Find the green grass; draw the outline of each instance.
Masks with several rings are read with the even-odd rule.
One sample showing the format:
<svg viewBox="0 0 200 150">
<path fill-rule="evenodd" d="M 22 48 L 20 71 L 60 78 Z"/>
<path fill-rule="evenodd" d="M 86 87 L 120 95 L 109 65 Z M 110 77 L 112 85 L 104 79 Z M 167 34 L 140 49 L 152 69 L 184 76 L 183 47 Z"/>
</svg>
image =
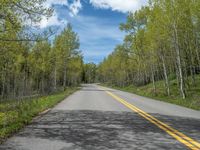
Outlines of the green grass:
<svg viewBox="0 0 200 150">
<path fill-rule="evenodd" d="M 18 101 L 12 101 L 1 103 L 0 104 L 0 143 L 12 134 L 16 132 L 23 127 L 28 124 L 32 121 L 33 117 L 37 116 L 37 115 L 47 109 L 52 107 L 77 90 L 79 89 L 77 88 L 73 87 L 75 88 L 68 88 L 63 92 L 35 99 Z"/>
<path fill-rule="evenodd" d="M 187 90 L 187 97 L 186 99 L 182 99 L 182 98 L 177 87 L 177 81 L 175 80 L 171 80 L 170 83 L 170 88 L 171 95 L 169 96 L 166 95 L 164 84 L 164 81 L 160 81 L 156 82 L 156 93 L 153 92 L 153 86 L 154 85 L 150 84 L 143 86 L 138 87 L 131 85 L 126 87 L 122 87 L 112 86 L 108 84 L 103 84 L 106 86 L 107 86 L 124 91 L 147 97 L 152 98 L 158 100 L 167 102 L 182 106 L 193 109 L 198 110 L 200 110 L 200 76 L 196 76 L 196 85 L 194 86 L 191 85 Z"/>
</svg>

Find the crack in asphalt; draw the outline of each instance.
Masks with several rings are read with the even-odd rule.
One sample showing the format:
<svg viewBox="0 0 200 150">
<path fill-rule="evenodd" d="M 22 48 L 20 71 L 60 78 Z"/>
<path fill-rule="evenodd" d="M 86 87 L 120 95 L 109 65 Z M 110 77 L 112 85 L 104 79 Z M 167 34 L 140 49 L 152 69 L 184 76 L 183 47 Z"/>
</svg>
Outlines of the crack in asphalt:
<svg viewBox="0 0 200 150">
<path fill-rule="evenodd" d="M 52 110 L 40 118 L 36 119 L 32 123 L 10 140 L 0 146 L 0 150 L 34 150 L 38 149 L 47 150 L 91 150 L 111 150 L 109 149 L 124 150 L 132 149 L 139 150 L 146 149 L 150 150 L 161 149 L 182 150 L 187 149 L 186 147 L 174 139 L 166 133 L 137 114 L 132 112 L 99 111 L 87 110 Z M 165 116 L 157 114 L 151 114 L 164 120 L 166 122 L 176 127 L 174 128 L 180 129 L 187 134 L 190 134 L 193 138 L 200 139 L 200 135 L 198 134 L 200 130 L 199 123 L 200 125 L 200 120 L 184 118 L 172 116 Z"/>
</svg>

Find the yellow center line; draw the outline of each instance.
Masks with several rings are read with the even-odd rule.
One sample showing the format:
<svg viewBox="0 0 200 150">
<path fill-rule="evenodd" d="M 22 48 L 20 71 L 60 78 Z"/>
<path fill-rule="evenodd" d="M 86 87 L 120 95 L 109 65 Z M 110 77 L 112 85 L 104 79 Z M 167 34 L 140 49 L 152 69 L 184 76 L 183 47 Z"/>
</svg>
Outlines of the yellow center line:
<svg viewBox="0 0 200 150">
<path fill-rule="evenodd" d="M 200 143 L 196 141 L 182 133 L 171 127 L 163 122 L 162 122 L 149 114 L 145 112 L 133 105 L 129 103 L 123 99 L 110 92 L 105 89 L 102 89 L 109 95 L 119 102 L 133 111 L 137 113 L 141 116 L 155 125 L 166 132 L 170 135 L 189 148 L 193 150 L 200 150 Z"/>
</svg>

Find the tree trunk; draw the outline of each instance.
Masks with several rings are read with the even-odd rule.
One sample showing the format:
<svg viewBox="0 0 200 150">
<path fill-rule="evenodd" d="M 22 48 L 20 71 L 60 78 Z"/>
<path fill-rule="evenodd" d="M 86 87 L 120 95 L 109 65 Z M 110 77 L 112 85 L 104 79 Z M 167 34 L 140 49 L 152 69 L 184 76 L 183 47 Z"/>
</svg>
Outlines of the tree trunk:
<svg viewBox="0 0 200 150">
<path fill-rule="evenodd" d="M 63 86 L 64 90 L 66 86 L 66 72 L 67 72 L 66 68 L 64 68 L 63 81 Z"/>
<path fill-rule="evenodd" d="M 189 65 L 190 74 L 192 81 L 192 85 L 195 85 L 195 72 L 193 68 L 195 65 L 194 66 L 195 62 L 194 55 L 192 46 L 190 45 L 194 43 L 191 43 L 190 38 L 191 37 L 187 31 L 187 37 L 185 38 L 185 42 L 187 46 L 185 47 L 189 47 L 188 48 L 187 52 L 188 50 L 188 55 L 189 59 L 188 57 Z M 187 68 L 186 70 L 186 75 L 187 73 Z M 189 85 L 190 87 L 190 82 Z"/>
<path fill-rule="evenodd" d="M 54 72 L 54 90 L 58 89 L 57 88 L 57 70 L 55 65 Z"/>
<path fill-rule="evenodd" d="M 13 98 L 16 98 L 16 76 L 14 74 L 13 81 Z"/>
<path fill-rule="evenodd" d="M 195 86 L 195 74 L 193 73 L 195 73 L 192 65 L 190 65 L 190 73 L 192 81 L 192 85 Z"/>
<path fill-rule="evenodd" d="M 163 66 L 164 75 L 165 79 L 165 84 L 167 95 L 170 96 L 170 90 L 168 77 L 167 72 L 165 61 L 163 55 L 161 55 L 162 62 Z"/>
<path fill-rule="evenodd" d="M 151 73 L 153 86 L 153 90 L 154 94 L 156 94 L 156 90 L 155 79 L 154 70 L 152 66 L 151 67 Z"/>
<path fill-rule="evenodd" d="M 25 88 L 26 84 L 25 81 L 26 83 L 26 74 L 24 69 L 23 76 L 23 91 L 21 96 L 23 97 L 25 94 L 25 90 L 26 86 Z"/>
<path fill-rule="evenodd" d="M 5 87 L 5 77 L 3 72 L 2 74 L 2 90 L 1 95 L 2 99 L 4 99 Z"/>
<path fill-rule="evenodd" d="M 176 55 L 177 65 L 179 74 L 180 84 L 180 92 L 182 96 L 183 99 L 187 98 L 186 97 L 185 91 L 185 87 L 183 73 L 181 61 L 180 49 L 179 48 L 178 35 L 176 26 L 174 23 L 174 40 Z"/>
<path fill-rule="evenodd" d="M 41 88 L 42 94 L 46 93 L 45 92 L 44 87 L 44 73 L 42 73 L 42 75 Z"/>
<path fill-rule="evenodd" d="M 193 32 L 195 36 L 195 49 L 196 57 L 198 64 L 198 72 L 200 69 L 200 62 L 199 49 L 198 35 L 198 31 L 193 30 Z"/>
</svg>

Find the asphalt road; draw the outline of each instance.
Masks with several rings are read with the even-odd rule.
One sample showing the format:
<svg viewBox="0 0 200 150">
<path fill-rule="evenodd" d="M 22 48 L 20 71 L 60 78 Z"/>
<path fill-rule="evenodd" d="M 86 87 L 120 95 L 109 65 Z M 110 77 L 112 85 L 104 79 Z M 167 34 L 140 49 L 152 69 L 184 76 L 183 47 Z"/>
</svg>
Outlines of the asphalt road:
<svg viewBox="0 0 200 150">
<path fill-rule="evenodd" d="M 123 150 L 140 150 L 144 149 L 159 150 L 170 150 L 200 149 L 200 111 L 196 111 L 178 106 L 158 101 L 113 89 L 103 88 L 93 84 L 89 85 L 83 85 L 82 89 L 64 100 L 49 112 L 33 120 L 32 124 L 23 129 L 19 133 L 7 140 L 4 144 L 0 145 L 0 150 L 106 150 L 110 149 Z"/>
</svg>

